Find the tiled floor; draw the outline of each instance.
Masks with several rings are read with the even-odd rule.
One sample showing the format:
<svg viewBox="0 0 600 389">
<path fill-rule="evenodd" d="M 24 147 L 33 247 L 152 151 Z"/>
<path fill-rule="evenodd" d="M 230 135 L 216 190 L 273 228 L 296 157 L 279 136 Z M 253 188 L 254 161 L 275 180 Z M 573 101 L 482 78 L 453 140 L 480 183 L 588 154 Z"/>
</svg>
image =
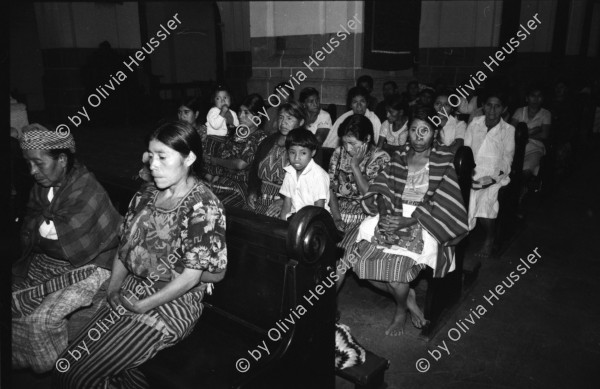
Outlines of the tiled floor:
<svg viewBox="0 0 600 389">
<path fill-rule="evenodd" d="M 569 177 L 545 199 L 531 203 L 525 229 L 521 231 L 500 258 L 484 261 L 477 281 L 445 326 L 428 343 L 419 337 L 419 331 L 407 322 L 405 335 L 397 338 L 386 337 L 383 332 L 391 317 L 394 308 L 392 300 L 359 283 L 350 276 L 339 296 L 339 304 L 342 315 L 341 321 L 351 327 L 352 332 L 365 347 L 392 361 L 386 376 L 387 388 L 597 388 L 600 381 L 600 243 L 599 237 L 600 159 L 598 155 L 593 155 L 584 169 Z M 74 129 L 80 159 L 100 177 L 127 184 L 140 168 L 144 134 L 152 128 L 102 128 Z M 45 388 L 49 380 L 17 374 L 15 378 L 19 388 Z M 523 274 L 516 268 L 536 247 L 542 258 Z M 484 298 L 503 281 L 509 285 L 492 305 Z M 416 362 L 425 357 L 429 364 L 429 371 L 421 373 L 416 370 Z M 521 277 L 512 286 L 507 279 L 513 271 Z M 338 378 L 337 388 L 352 388 L 350 384 Z"/>
</svg>

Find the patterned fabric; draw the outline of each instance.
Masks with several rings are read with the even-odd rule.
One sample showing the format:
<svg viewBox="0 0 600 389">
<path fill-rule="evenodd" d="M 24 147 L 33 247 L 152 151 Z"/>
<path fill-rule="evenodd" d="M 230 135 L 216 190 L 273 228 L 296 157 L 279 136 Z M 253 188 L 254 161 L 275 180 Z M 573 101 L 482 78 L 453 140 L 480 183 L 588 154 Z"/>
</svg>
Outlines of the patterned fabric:
<svg viewBox="0 0 600 389">
<path fill-rule="evenodd" d="M 70 367 L 66 372 L 54 371 L 53 381 L 57 388 L 148 388 L 149 384 L 137 367 L 153 357 L 161 350 L 173 346 L 191 333 L 203 310 L 202 300 L 204 294 L 202 290 L 193 290 L 174 300 L 161 305 L 144 314 L 138 314 L 127 311 L 121 307 L 114 312 L 107 303 L 90 321 L 71 345 L 61 356 L 69 363 Z M 157 289 L 129 275 L 123 283 L 122 290 L 127 290 L 133 293 L 140 287 L 150 294 L 156 293 Z M 69 352 L 73 350 L 79 350 L 81 355 L 77 361 Z M 76 347 L 85 343 L 89 352 Z"/>
<path fill-rule="evenodd" d="M 424 264 L 420 264 L 408 256 L 393 254 L 384 252 L 375 245 L 365 240 L 364 239 L 352 246 L 349 254 L 345 256 L 344 260 L 354 264 L 353 269 L 359 278 L 389 282 L 396 282 L 409 283 L 417 277 L 420 271 L 427 266 Z M 352 235 L 356 236 L 354 230 Z"/>
<path fill-rule="evenodd" d="M 136 194 L 130 203 L 121 234 L 122 242 L 117 253 L 130 272 L 120 289 L 142 297 L 157 293 L 159 286 L 156 281 L 171 281 L 177 277 L 187 268 L 217 273 L 225 271 L 227 263 L 225 239 L 226 223 L 223 206 L 204 184 L 199 181 L 172 209 L 163 209 L 156 206 L 158 190 L 154 185 L 144 185 Z M 70 369 L 63 373 L 55 371 L 54 378 L 57 388 L 101 388 L 110 387 L 147 388 L 148 383 L 137 367 L 155 355 L 158 351 L 176 344 L 191 333 L 202 312 L 204 292 L 212 285 L 203 283 L 198 287 L 143 314 L 133 313 L 120 306 L 115 311 L 107 304 L 72 343 L 75 347 L 85 342 L 90 351 L 76 360 L 68 350 L 61 355 L 70 363 Z"/>
<path fill-rule="evenodd" d="M 337 147 L 331 158 L 328 172 L 331 180 L 330 185 L 338 199 L 338 203 L 339 211 L 343 221 L 346 225 L 346 231 L 350 231 L 355 226 L 359 224 L 366 216 L 359 201 L 362 197 L 357 185 L 350 165 L 352 157 L 343 147 Z M 382 150 L 371 148 L 366 154 L 363 160 L 359 165 L 360 170 L 367 178 L 370 185 L 377 176 L 390 161 L 390 157 L 388 153 Z M 338 247 L 345 249 L 354 242 L 348 239 L 350 234 L 346 233 L 343 240 L 338 243 Z"/>
<path fill-rule="evenodd" d="M 204 184 L 198 182 L 179 202 L 174 208 L 167 210 L 154 206 L 159 190 L 153 185 L 144 185 L 135 195 L 130 203 L 128 212 L 124 220 L 118 256 L 131 273 L 142 278 L 148 277 L 164 281 L 170 281 L 180 275 L 185 268 L 204 270 L 214 273 L 225 271 L 227 263 L 227 252 L 225 240 L 225 216 L 223 206 Z"/>
<path fill-rule="evenodd" d="M 345 198 L 353 200 L 359 200 L 362 196 L 355 180 L 351 165 L 352 156 L 342 147 L 337 147 L 332 155 L 329 166 L 329 173 L 331 181 L 330 186 L 339 198 Z M 390 161 L 390 157 L 388 153 L 382 150 L 371 147 L 359 165 L 360 171 L 366 176 L 370 184 Z"/>
<path fill-rule="evenodd" d="M 347 325 L 336 323 L 335 328 L 335 365 L 336 369 L 343 369 L 364 363 L 366 360 L 366 351 L 355 339 L 350 332 L 350 329 Z"/>
<path fill-rule="evenodd" d="M 110 276 L 110 271 L 91 265 L 75 268 L 68 262 L 57 260 L 42 254 L 36 254 L 32 262 L 28 279 L 23 283 L 13 286 L 12 303 L 12 365 L 16 368 L 31 368 L 37 373 L 49 372 L 54 366 L 59 354 L 67 348 L 69 332 L 76 332 L 79 330 L 68 323 L 67 317 L 78 309 L 92 305 L 93 300 L 102 285 Z M 95 310 L 98 306 L 86 309 Z"/>
<path fill-rule="evenodd" d="M 20 146 L 22 150 L 49 150 L 68 149 L 75 154 L 75 144 L 73 136 L 68 132 L 64 134 L 58 131 L 51 131 L 37 123 L 24 126 L 21 131 L 23 135 L 19 139 Z"/>
<path fill-rule="evenodd" d="M 30 254 L 32 250 L 43 252 L 43 247 L 38 247 L 45 242 L 39 237 L 38 227 L 46 220 L 53 221 L 58 237 L 56 248 L 50 255 L 56 258 L 67 260 L 74 266 L 82 266 L 90 262 L 109 269 L 117 244 L 117 231 L 121 221 L 121 217 L 113 206 L 106 192 L 91 173 L 81 164 L 76 161 L 73 167 L 60 187 L 54 191 L 54 199 L 50 203 L 47 196 L 49 189 L 36 184 L 32 189 L 25 216 L 21 236 L 25 256 L 14 266 L 15 275 L 23 277 L 27 274 L 28 264 L 32 257 Z"/>
<path fill-rule="evenodd" d="M 279 146 L 275 144 L 264 159 L 258 165 L 258 175 L 262 182 L 260 190 L 260 196 L 257 198 L 256 207 L 253 211 L 260 214 L 265 214 L 270 205 L 276 200 L 280 198 L 279 193 L 282 184 L 286 173 L 284 169 L 289 163 L 286 147 Z"/>
<path fill-rule="evenodd" d="M 221 200 L 224 205 L 239 207 L 243 207 L 247 200 L 248 183 L 248 169 L 240 170 L 233 170 L 225 168 L 221 166 L 206 164 L 206 169 L 209 174 L 219 177 L 216 181 L 209 185 L 214 194 Z M 236 136 L 233 138 L 208 137 L 206 142 L 209 155 L 213 157 L 230 160 L 240 159 L 246 162 L 249 166 L 253 163 L 257 148 L 260 143 L 267 135 L 263 130 L 257 130 L 252 133 L 246 138 L 240 138 Z"/>
<path fill-rule="evenodd" d="M 454 155 L 448 151 L 447 147 L 434 144 L 430 154 L 429 163 L 429 186 L 422 205 L 418 206 L 411 216 L 435 239 L 440 246 L 434 271 L 434 277 L 442 277 L 453 267 L 454 251 L 453 246 L 442 246 L 447 242 L 461 235 L 466 235 L 468 230 L 467 221 L 467 216 L 453 164 Z M 365 198 L 376 195 L 381 195 L 382 204 L 372 205 L 362 202 L 366 212 L 372 215 L 379 213 L 388 214 L 402 214 L 402 197 L 407 180 L 408 172 L 408 153 L 411 145 L 406 145 L 403 149 L 395 152 L 390 163 L 369 188 Z"/>
</svg>

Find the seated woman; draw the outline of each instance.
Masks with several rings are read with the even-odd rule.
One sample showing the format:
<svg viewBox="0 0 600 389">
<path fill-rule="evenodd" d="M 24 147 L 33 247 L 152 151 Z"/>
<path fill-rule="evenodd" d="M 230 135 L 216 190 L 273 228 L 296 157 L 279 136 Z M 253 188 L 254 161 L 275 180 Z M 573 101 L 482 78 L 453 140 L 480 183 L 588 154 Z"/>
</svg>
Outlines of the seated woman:
<svg viewBox="0 0 600 389">
<path fill-rule="evenodd" d="M 298 102 L 293 101 L 279 106 L 279 131 L 266 137 L 258 147 L 255 157 L 249 172 L 248 191 L 248 198 L 247 203 L 248 207 L 258 213 L 273 217 L 279 217 L 284 200 L 278 195 L 286 173 L 284 169 L 289 163 L 285 143 L 287 135 L 290 131 L 304 125 L 306 118 L 306 114 L 303 108 Z"/>
<path fill-rule="evenodd" d="M 321 109 L 320 104 L 319 92 L 315 88 L 307 87 L 300 92 L 299 101 L 303 106 L 307 115 L 307 119 L 304 127 L 315 134 L 320 145 L 322 145 L 329 133 L 332 127 L 332 123 L 330 115 L 327 111 Z"/>
<path fill-rule="evenodd" d="M 338 135 L 338 130 L 341 124 L 348 117 L 355 114 L 360 114 L 366 116 L 371 122 L 373 126 L 374 140 L 375 144 L 378 144 L 381 123 L 378 117 L 371 111 L 367 107 L 369 95 L 368 91 L 362 87 L 358 86 L 350 89 L 347 98 L 347 105 L 350 110 L 342 115 L 337 119 L 323 144 L 323 147 L 336 148 L 339 146 L 340 139 Z"/>
<path fill-rule="evenodd" d="M 367 279 L 376 287 L 392 295 L 397 306 L 390 325 L 385 331 L 386 335 L 395 336 L 402 334 L 406 317 L 406 309 L 410 311 L 413 323 L 418 329 L 428 324 L 417 304 L 414 291 L 409 285 L 426 266 L 433 268 L 434 277 L 442 277 L 454 268 L 454 244 L 468 232 L 467 216 L 454 167 L 454 155 L 447 148 L 434 142 L 437 130 L 428 118 L 436 115 L 432 108 L 422 107 L 415 110 L 409 129 L 409 143 L 400 151 L 393 154 L 391 162 L 376 178 L 363 198 L 363 205 L 371 217 L 367 218 L 351 233 L 355 238 L 354 243 L 346 251 L 342 262 L 348 263 L 361 279 Z"/>
<path fill-rule="evenodd" d="M 551 119 L 551 113 L 547 110 L 541 107 L 543 102 L 543 94 L 541 86 L 533 85 L 528 90 L 526 96 L 527 106 L 518 108 L 513 115 L 511 120 L 511 124 L 516 127 L 518 123 L 522 122 L 526 123 L 529 130 L 529 139 L 525 149 L 525 153 L 523 165 L 523 181 L 524 185 L 521 194 L 521 198 L 526 194 L 529 182 L 538 176 L 540 161 L 546 151 L 544 143 L 548 138 L 550 133 Z"/>
<path fill-rule="evenodd" d="M 390 160 L 388 153 L 377 148 L 374 144 L 372 123 L 363 115 L 355 114 L 346 119 L 339 128 L 339 136 L 342 140 L 342 146 L 336 148 L 331 158 L 329 168 L 331 199 L 331 212 L 337 227 L 342 231 L 350 231 L 366 217 L 359 200 L 366 194 L 369 186 Z M 346 234 L 345 238 L 338 246 L 343 248 L 349 246 L 346 238 L 350 235 Z"/>
<path fill-rule="evenodd" d="M 279 109 L 282 105 L 292 101 L 294 101 L 294 91 L 288 87 L 286 82 L 281 82 L 275 86 L 272 94 L 267 98 L 269 103 L 271 106 L 266 110 L 268 122 L 265 126 L 265 132 L 269 135 L 271 135 L 279 132 Z M 274 95 L 278 98 L 270 98 L 270 97 Z"/>
<path fill-rule="evenodd" d="M 205 124 L 198 124 L 197 120 L 200 115 L 200 99 L 197 97 L 186 97 L 181 100 L 177 112 L 177 119 L 189 124 L 198 132 L 201 137 L 202 144 L 206 141 L 207 133 L 207 128 Z M 144 181 L 152 183 L 153 179 L 150 173 L 148 162 L 148 154 L 146 151 L 142 157 L 143 166 L 138 175 Z"/>
<path fill-rule="evenodd" d="M 262 130 L 263 124 L 258 113 L 264 111 L 264 102 L 261 96 L 257 94 L 250 94 L 243 101 L 240 107 L 239 114 L 240 125 L 236 130 L 234 137 L 230 139 L 223 145 L 220 156 L 205 155 L 205 165 L 210 166 L 214 176 L 211 185 L 213 192 L 220 198 L 224 205 L 230 205 L 238 207 L 243 207 L 247 200 L 248 170 L 254 159 L 258 146 L 268 135 Z"/>
<path fill-rule="evenodd" d="M 408 128 L 407 128 L 409 108 L 407 103 L 399 96 L 394 96 L 386 100 L 385 108 L 387 117 L 387 120 L 382 123 L 380 136 L 377 146 L 385 150 L 391 154 L 405 144 L 408 136 Z"/>
<path fill-rule="evenodd" d="M 93 306 L 87 312 L 91 317 L 98 308 L 97 296 L 101 286 L 110 276 L 110 263 L 117 249 L 118 241 L 116 232 L 121 222 L 121 217 L 112 205 L 108 195 L 92 174 L 75 158 L 75 143 L 71 134 L 64 136 L 36 123 L 24 127 L 20 143 L 23 154 L 35 183 L 31 191 L 21 232 L 23 254 L 20 260 L 13 265 L 12 306 L 12 363 L 15 368 L 31 368 L 38 373 L 47 372 L 53 368 L 59 354 L 67 348 L 69 332 L 77 332 L 80 328 L 72 328 L 74 323 L 66 317 L 83 307 Z"/>
<path fill-rule="evenodd" d="M 439 132 L 438 140 L 442 145 L 450 146 L 454 153 L 455 151 L 463 145 L 466 128 L 466 122 L 459 120 L 455 117 L 455 108 L 448 103 L 449 92 L 441 92 L 436 96 L 433 106 L 439 119 L 439 126 L 441 129 Z"/>
<path fill-rule="evenodd" d="M 475 118 L 467 127 L 464 144 L 472 149 L 476 167 L 475 167 L 469 205 L 469 229 L 472 230 L 475 226 L 477 218 L 486 230 L 486 237 L 480 251 L 475 254 L 480 257 L 488 257 L 492 254 L 495 232 L 495 222 L 499 211 L 498 194 L 501 187 L 507 185 L 510 181 L 509 175 L 515 150 L 515 128 L 502 119 L 502 115 L 506 108 L 506 96 L 502 93 L 495 91 L 490 91 L 485 98 L 483 107 L 485 115 Z"/>
<path fill-rule="evenodd" d="M 162 124 L 151 135 L 149 144 L 150 168 L 154 182 L 144 184 L 131 201 L 120 232 L 120 244 L 112 265 L 112 273 L 108 287 L 108 301 L 73 342 L 71 348 L 78 348 L 83 355 L 75 360 L 69 349 L 62 354 L 63 365 L 69 364 L 71 368 L 53 371 L 54 388 L 148 387 L 148 383 L 137 367 L 152 357 L 160 350 L 174 345 L 191 333 L 202 312 L 202 301 L 204 294 L 212 289 L 212 284 L 223 279 L 227 263 L 224 208 L 218 199 L 197 177 L 196 166 L 200 161 L 200 136 L 189 124 L 178 121 Z M 82 347 L 89 348 L 89 352 L 84 354 Z"/>
<path fill-rule="evenodd" d="M 207 134 L 207 129 L 205 124 L 198 124 L 197 120 L 200 115 L 200 99 L 197 97 L 191 97 L 182 99 L 178 108 L 177 113 L 177 119 L 188 123 L 198 132 L 201 137 L 201 141 L 204 142 L 206 138 Z"/>
</svg>

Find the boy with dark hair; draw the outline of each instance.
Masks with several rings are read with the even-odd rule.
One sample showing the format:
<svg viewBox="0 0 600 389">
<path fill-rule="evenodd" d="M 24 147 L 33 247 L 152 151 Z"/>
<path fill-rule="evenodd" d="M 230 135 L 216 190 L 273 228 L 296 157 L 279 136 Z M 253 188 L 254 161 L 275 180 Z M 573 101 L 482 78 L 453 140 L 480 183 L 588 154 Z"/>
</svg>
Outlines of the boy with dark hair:
<svg viewBox="0 0 600 389">
<path fill-rule="evenodd" d="M 288 133 L 285 144 L 290 164 L 284 168 L 287 172 L 280 190 L 280 194 L 284 197 L 280 218 L 286 220 L 294 213 L 306 206 L 311 205 L 322 207 L 329 211 L 330 190 L 329 189 L 330 178 L 326 171 L 313 161 L 314 156 L 319 143 L 315 135 L 311 132 L 303 128 L 297 128 Z"/>
</svg>

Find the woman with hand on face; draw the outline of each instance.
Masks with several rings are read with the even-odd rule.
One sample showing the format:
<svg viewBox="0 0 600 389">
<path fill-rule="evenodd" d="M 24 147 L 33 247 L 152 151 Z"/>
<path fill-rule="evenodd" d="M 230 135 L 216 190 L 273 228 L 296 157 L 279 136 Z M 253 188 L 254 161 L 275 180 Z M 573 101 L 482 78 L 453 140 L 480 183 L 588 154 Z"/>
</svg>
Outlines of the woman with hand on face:
<svg viewBox="0 0 600 389">
<path fill-rule="evenodd" d="M 464 144 L 472 149 L 476 167 L 475 167 L 469 205 L 469 230 L 473 229 L 477 221 L 483 225 L 486 231 L 486 238 L 480 251 L 475 254 L 483 258 L 491 256 L 493 247 L 495 232 L 495 224 L 499 209 L 498 194 L 501 187 L 507 185 L 510 181 L 509 175 L 515 150 L 515 128 L 502 119 L 502 115 L 506 108 L 506 98 L 504 94 L 496 91 L 487 92 L 483 108 L 485 115 L 474 118 L 467 128 L 465 135 Z"/>
<path fill-rule="evenodd" d="M 285 146 L 285 142 L 288 134 L 291 130 L 301 127 L 305 124 L 306 116 L 305 110 L 300 103 L 292 101 L 279 106 L 279 131 L 265 138 L 258 147 L 254 160 L 249 172 L 248 191 L 248 207 L 258 213 L 273 217 L 279 217 L 283 203 L 279 193 L 286 172 L 284 168 L 289 164 L 288 156 Z"/>
<path fill-rule="evenodd" d="M 454 246 L 468 231 L 467 216 L 454 167 L 454 156 L 446 147 L 437 145 L 434 141 L 438 129 L 428 119 L 436 114 L 430 107 L 416 108 L 409 126 L 409 142 L 400 150 L 394 153 L 390 162 L 369 187 L 363 198 L 363 206 L 370 216 L 351 232 L 354 243 L 346 251 L 342 261 L 345 266 L 351 266 L 360 278 L 369 280 L 374 286 L 392 295 L 396 304 L 396 311 L 384 334 L 397 337 L 403 333 L 407 309 L 410 313 L 413 325 L 419 329 L 428 324 L 417 304 L 414 291 L 409 285 L 426 266 L 432 267 L 435 277 L 442 277 L 454 268 Z"/>
<path fill-rule="evenodd" d="M 112 272 L 108 287 L 108 302 L 73 341 L 72 345 L 87 343 L 89 353 L 76 361 L 67 350 L 60 356 L 71 363 L 68 371 L 54 371 L 55 387 L 64 388 L 133 387 L 148 387 L 148 383 L 137 367 L 165 348 L 173 346 L 191 333 L 202 312 L 202 301 L 204 294 L 212 289 L 212 284 L 223 279 L 227 263 L 224 208 L 217 198 L 197 177 L 195 165 L 201 161 L 200 136 L 189 124 L 180 121 L 161 124 L 150 137 L 148 148 L 150 169 L 154 182 L 144 184 L 131 201 L 120 232 L 120 245 L 112 266 Z M 103 331 L 90 342 L 89 338 L 99 323 L 105 323 Z"/>
<path fill-rule="evenodd" d="M 359 201 L 367 191 L 369 186 L 390 160 L 388 153 L 377 148 L 373 142 L 373 131 L 371 122 L 363 115 L 355 114 L 346 119 L 339 128 L 339 133 L 343 146 L 337 147 L 331 158 L 329 167 L 331 199 L 331 212 L 337 227 L 343 232 L 351 229 L 362 221 L 366 216 Z M 345 240 L 338 245 L 343 248 L 347 246 Z"/>
<path fill-rule="evenodd" d="M 341 124 L 351 115 L 358 114 L 366 116 L 371 122 L 373 127 L 374 143 L 378 145 L 381 122 L 374 112 L 370 111 L 367 107 L 369 95 L 368 91 L 360 86 L 350 88 L 347 98 L 347 106 L 351 109 L 342 115 L 337 119 L 322 146 L 329 148 L 337 148 L 340 144 L 340 139 L 338 135 L 338 130 Z"/>
</svg>

